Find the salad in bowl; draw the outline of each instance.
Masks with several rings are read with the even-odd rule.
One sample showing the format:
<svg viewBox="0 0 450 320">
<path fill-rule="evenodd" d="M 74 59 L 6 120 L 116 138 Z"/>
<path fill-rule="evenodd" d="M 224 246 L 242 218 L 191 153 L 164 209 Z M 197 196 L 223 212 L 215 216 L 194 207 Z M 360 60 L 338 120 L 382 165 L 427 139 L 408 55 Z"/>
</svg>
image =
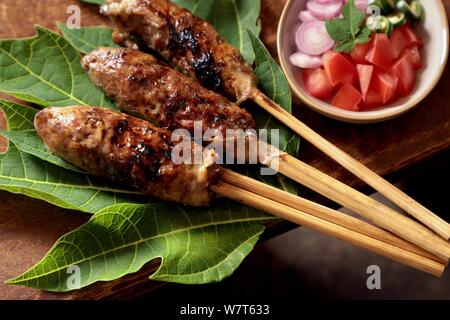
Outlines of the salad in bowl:
<svg viewBox="0 0 450 320">
<path fill-rule="evenodd" d="M 428 94 L 434 86 L 442 73 L 447 58 L 448 48 L 447 19 L 439 1 L 428 1 L 410 0 L 318 0 L 300 1 L 289 1 L 280 23 L 278 43 L 281 63 L 291 85 L 301 99 L 320 112 L 338 119 L 354 122 L 372 122 L 384 120 L 394 117 L 410 109 Z M 287 28 L 287 23 L 294 28 Z"/>
</svg>

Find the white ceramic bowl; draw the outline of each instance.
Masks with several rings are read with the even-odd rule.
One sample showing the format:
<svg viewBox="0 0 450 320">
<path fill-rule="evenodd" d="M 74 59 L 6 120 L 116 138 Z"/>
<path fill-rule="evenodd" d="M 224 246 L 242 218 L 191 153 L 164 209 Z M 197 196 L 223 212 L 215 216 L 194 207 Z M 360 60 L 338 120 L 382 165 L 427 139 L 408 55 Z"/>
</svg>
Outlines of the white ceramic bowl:
<svg viewBox="0 0 450 320">
<path fill-rule="evenodd" d="M 417 31 L 424 43 L 421 53 L 424 66 L 419 70 L 417 83 L 412 95 L 398 100 L 384 107 L 367 111 L 358 112 L 343 110 L 311 96 L 305 89 L 301 75 L 301 69 L 291 64 L 288 57 L 296 51 L 294 35 L 300 23 L 298 16 L 299 12 L 305 8 L 306 0 L 288 0 L 281 17 L 278 29 L 278 52 L 281 66 L 295 94 L 304 102 L 313 109 L 322 114 L 338 120 L 354 123 L 368 123 L 379 122 L 394 118 L 410 110 L 424 99 L 432 90 L 439 80 L 443 72 L 448 58 L 449 38 L 448 23 L 444 7 L 441 0 L 420 0 L 425 10 L 425 18 L 418 26 Z"/>
</svg>

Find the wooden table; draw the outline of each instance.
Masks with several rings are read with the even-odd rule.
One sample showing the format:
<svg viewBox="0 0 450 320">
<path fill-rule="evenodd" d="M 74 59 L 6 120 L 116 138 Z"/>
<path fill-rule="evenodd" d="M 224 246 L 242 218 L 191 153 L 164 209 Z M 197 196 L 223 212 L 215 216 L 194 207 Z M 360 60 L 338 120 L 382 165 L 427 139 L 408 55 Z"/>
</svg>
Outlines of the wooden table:
<svg viewBox="0 0 450 320">
<path fill-rule="evenodd" d="M 313 112 L 299 102 L 295 101 L 295 114 L 312 128 L 382 176 L 399 176 L 407 169 L 416 166 L 450 148 L 450 64 L 435 90 L 415 109 L 402 117 L 384 123 L 368 125 L 350 125 L 328 119 Z M 25 271 L 40 259 L 60 236 L 74 229 L 88 220 L 88 216 L 54 207 L 43 202 L 0 191 L 0 299 L 26 299 L 131 298 L 152 290 L 160 284 L 145 280 L 159 262 L 153 262 L 146 266 L 144 271 L 114 282 L 96 284 L 79 292 L 67 294 L 52 294 L 26 288 L 3 285 L 4 281 Z M 0 38 L 21 37 L 33 35 L 33 25 L 38 24 L 51 28 L 55 27 L 54 21 L 65 21 L 67 17 L 66 10 L 70 4 L 78 4 L 82 10 L 82 25 L 104 24 L 109 22 L 96 13 L 99 8 L 67 0 L 0 0 Z M 304 141 L 301 150 L 301 157 L 304 161 L 352 186 L 363 189 L 365 185 L 352 175 Z M 273 55 L 276 55 L 276 27 L 285 0 L 262 0 L 263 8 L 262 12 L 263 39 Z M 447 14 L 450 15 L 450 0 L 444 0 Z"/>
</svg>

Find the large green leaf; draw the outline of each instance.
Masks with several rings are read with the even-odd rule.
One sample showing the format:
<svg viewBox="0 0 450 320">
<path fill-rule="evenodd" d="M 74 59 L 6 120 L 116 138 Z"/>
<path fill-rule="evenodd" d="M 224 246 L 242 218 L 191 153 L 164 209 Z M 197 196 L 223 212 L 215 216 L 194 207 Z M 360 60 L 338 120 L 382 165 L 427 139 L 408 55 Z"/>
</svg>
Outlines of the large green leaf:
<svg viewBox="0 0 450 320">
<path fill-rule="evenodd" d="M 102 181 L 85 175 L 73 173 L 69 171 L 60 168 L 26 153 L 20 151 L 14 146 L 10 146 L 8 152 L 0 157 L 0 189 L 13 193 L 21 194 L 48 202 L 60 207 L 90 213 L 94 213 L 103 208 L 119 203 L 142 203 L 149 202 L 148 198 L 141 196 L 128 190 L 121 190 L 107 185 Z"/>
<path fill-rule="evenodd" d="M 54 154 L 49 153 L 47 148 L 43 142 L 37 134 L 36 130 L 32 129 L 33 130 L 15 131 L 10 131 L 0 130 L 0 135 L 5 137 L 17 147 L 21 151 L 37 157 L 38 158 L 55 165 L 72 171 L 79 172 L 83 172 Z"/>
<path fill-rule="evenodd" d="M 227 39 L 232 45 L 239 49 L 246 61 L 252 64 L 254 60 L 254 55 L 249 37 L 246 31 L 248 29 L 252 30 L 254 33 L 259 34 L 261 29 L 259 20 L 260 8 L 260 0 L 227 0 L 223 1 L 214 1 L 213 16 L 210 20 L 221 35 Z"/>
<path fill-rule="evenodd" d="M 262 89 L 270 99 L 276 102 L 289 112 L 292 113 L 292 97 L 289 84 L 284 74 L 279 66 L 275 61 L 256 34 L 250 30 L 247 30 L 252 42 L 252 47 L 256 55 L 255 66 L 255 73 Z"/>
<path fill-rule="evenodd" d="M 56 105 L 60 106 L 77 105 L 83 105 L 102 106 L 117 110 L 116 106 L 105 98 L 104 94 L 92 84 L 82 67 L 80 63 L 80 54 L 63 38 L 59 35 L 37 25 L 36 29 L 37 35 L 31 38 L 17 40 L 0 40 L 0 91 L 7 93 L 18 98 L 44 106 Z"/>
<path fill-rule="evenodd" d="M 169 204 L 147 206 L 129 205 L 118 205 L 107 208 L 97 214 L 87 223 L 78 229 L 62 237 L 54 246 L 43 260 L 30 270 L 8 283 L 61 292 L 77 289 L 72 285 L 83 287 L 98 281 L 114 280 L 124 275 L 139 271 L 145 263 L 157 258 L 162 258 L 162 264 L 156 273 L 150 277 L 156 280 L 190 284 L 200 284 L 222 280 L 233 272 L 252 249 L 264 228 L 263 223 L 273 219 L 262 214 L 255 210 L 244 210 L 239 206 L 228 204 L 217 207 L 213 212 L 207 211 L 199 212 L 195 209 L 182 208 Z M 74 276 L 68 270 L 78 269 L 79 281 L 72 281 Z"/>
<path fill-rule="evenodd" d="M 77 29 L 69 29 L 65 24 L 59 23 L 58 26 L 61 31 L 66 39 L 71 43 L 73 47 L 77 48 L 80 52 L 86 54 L 99 47 L 107 46 L 108 47 L 119 47 L 112 39 L 112 29 L 107 27 L 99 26 L 89 27 L 85 27 Z"/>
<path fill-rule="evenodd" d="M 49 162 L 41 160 L 10 143 L 8 151 L 0 157 L 0 189 L 15 193 L 22 194 L 45 201 L 61 207 L 91 213 L 95 213 L 104 208 L 115 204 L 127 202 L 136 203 L 145 203 L 149 201 L 147 197 L 140 195 L 136 192 L 109 186 L 102 180 L 83 174 L 66 170 Z M 9 133 L 27 133 L 33 132 L 33 120 L 37 109 L 5 101 L 0 99 L 0 107 L 4 112 L 7 119 Z M 42 159 L 51 160 L 53 156 L 42 148 Z M 33 148 L 33 143 L 40 138 L 36 136 L 30 140 L 28 147 Z M 26 145 L 28 141 L 22 141 L 20 145 Z M 25 134 L 20 139 L 29 136 Z"/>
</svg>

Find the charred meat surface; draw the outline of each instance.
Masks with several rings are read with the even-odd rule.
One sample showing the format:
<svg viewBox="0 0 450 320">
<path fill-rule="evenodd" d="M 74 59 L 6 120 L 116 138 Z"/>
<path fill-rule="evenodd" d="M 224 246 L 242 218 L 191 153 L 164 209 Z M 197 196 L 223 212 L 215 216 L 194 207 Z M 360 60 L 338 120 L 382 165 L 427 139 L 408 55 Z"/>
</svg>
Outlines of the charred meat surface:
<svg viewBox="0 0 450 320">
<path fill-rule="evenodd" d="M 241 102 L 250 98 L 256 86 L 256 78 L 250 65 L 246 63 L 238 50 L 225 41 L 218 33 L 211 24 L 193 15 L 188 11 L 167 0 L 108 0 L 106 4 L 101 7 L 101 12 L 111 18 L 117 27 L 115 31 L 115 40 L 123 45 L 127 45 L 132 37 L 140 37 L 147 46 L 156 51 L 165 59 L 178 68 L 184 73 L 199 80 L 202 84 L 209 89 L 222 92 L 230 99 Z"/>
<path fill-rule="evenodd" d="M 38 133 L 51 152 L 91 174 L 98 176 L 105 177 L 111 181 L 134 188 L 152 196 L 165 200 L 196 206 L 207 206 L 215 196 L 208 188 L 220 179 L 220 171 L 218 166 L 214 164 L 212 157 L 204 159 L 202 164 L 195 165 L 181 164 L 177 165 L 172 162 L 171 157 L 172 149 L 177 143 L 171 142 L 171 132 L 156 128 L 147 122 L 128 115 L 101 108 L 76 106 L 72 107 L 55 107 L 47 108 L 37 113 L 35 117 L 35 126 Z"/>
<path fill-rule="evenodd" d="M 95 84 L 99 87 L 126 112 L 142 117 L 159 127 L 171 130 L 186 129 L 192 134 L 194 130 L 194 121 L 201 121 L 203 131 L 209 129 L 217 129 L 224 137 L 226 129 L 254 129 L 255 121 L 247 111 L 232 103 L 222 96 L 201 86 L 196 80 L 178 72 L 165 65 L 158 62 L 155 57 L 137 50 L 120 48 L 99 48 L 84 57 L 82 61 L 83 66 Z"/>
</svg>

